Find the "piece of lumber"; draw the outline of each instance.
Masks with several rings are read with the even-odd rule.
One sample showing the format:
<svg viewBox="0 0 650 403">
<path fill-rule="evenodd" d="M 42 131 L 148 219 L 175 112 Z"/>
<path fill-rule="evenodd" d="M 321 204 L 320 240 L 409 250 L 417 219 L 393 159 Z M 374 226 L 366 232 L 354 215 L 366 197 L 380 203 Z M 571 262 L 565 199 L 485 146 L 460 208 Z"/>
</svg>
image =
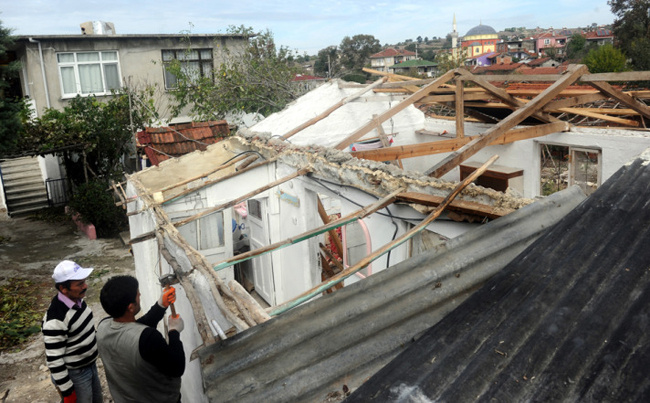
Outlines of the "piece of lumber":
<svg viewBox="0 0 650 403">
<path fill-rule="evenodd" d="M 336 231 L 333 229 L 328 231 L 330 238 L 337 250 L 341 257 L 343 254 L 343 248 L 341 240 Z M 318 212 L 322 222 L 326 225 L 330 223 L 330 219 L 319 197 L 317 195 Z"/>
<path fill-rule="evenodd" d="M 495 155 L 489 159 L 486 163 L 468 176 L 465 180 L 461 181 L 429 215 L 416 226 L 393 241 L 381 247 L 362 259 L 356 264 L 339 273 L 329 280 L 303 293 L 289 301 L 274 307 L 270 314 L 272 316 L 278 315 L 302 303 L 311 299 L 325 290 L 353 275 L 357 272 L 363 269 L 379 257 L 410 239 L 422 231 L 432 222 L 441 215 L 446 208 L 463 189 L 481 175 L 499 157 Z"/>
<path fill-rule="evenodd" d="M 555 97 L 565 88 L 572 84 L 588 71 L 585 65 L 570 65 L 566 72 L 561 79 L 554 83 L 528 103 L 516 110 L 504 119 L 485 132 L 483 135 L 477 137 L 457 151 L 452 153 L 446 158 L 425 172 L 428 175 L 439 178 L 457 166 L 462 162 L 479 151 L 500 136 L 539 110 L 547 103 Z"/>
<path fill-rule="evenodd" d="M 463 81 L 461 77 L 456 77 L 455 81 L 456 83 L 454 104 L 455 104 L 456 130 L 456 138 L 462 138 L 465 136 L 464 123 L 465 108 L 464 103 L 464 85 Z"/>
<path fill-rule="evenodd" d="M 454 200 L 448 205 L 448 210 L 494 219 L 501 217 L 515 210 L 502 208 L 500 209 L 496 209 L 492 206 L 480 203 L 460 200 Z M 421 193 L 411 192 L 405 192 L 398 195 L 397 200 L 402 202 L 411 203 L 432 207 L 436 207 L 440 205 L 444 199 L 443 197 Z"/>
<path fill-rule="evenodd" d="M 386 77 L 390 79 L 396 79 L 402 81 L 418 81 L 419 79 L 412 77 L 401 75 L 400 75 L 393 73 L 381 71 L 364 67 L 362 70 L 365 72 L 375 75 Z"/>
<path fill-rule="evenodd" d="M 387 149 L 380 149 L 351 152 L 351 155 L 357 158 L 379 161 L 386 161 L 401 158 L 410 158 L 456 151 L 466 144 L 473 140 L 476 136 L 466 137 L 460 139 L 456 138 L 423 143 L 408 145 L 391 147 Z M 566 122 L 562 121 L 525 127 L 510 130 L 489 144 L 492 145 L 501 145 L 511 143 L 520 140 L 528 139 L 570 130 L 570 124 Z"/>
<path fill-rule="evenodd" d="M 160 188 L 160 192 L 164 192 L 169 190 L 186 184 L 200 179 L 211 175 L 219 171 L 229 167 L 246 158 L 248 158 L 246 154 L 235 157 L 232 160 L 206 172 L 202 173 L 198 175 L 187 179 L 167 186 L 161 189 Z"/>
<path fill-rule="evenodd" d="M 594 82 L 601 82 L 624 81 L 650 81 L 650 71 L 629 71 L 631 72 L 600 73 L 586 74 L 581 77 L 580 81 L 589 83 Z"/>
<path fill-rule="evenodd" d="M 259 304 L 246 290 L 241 284 L 236 281 L 232 280 L 228 284 L 228 286 L 233 293 L 237 296 L 244 307 L 248 310 L 255 322 L 259 324 L 265 322 L 271 318 L 265 310 Z"/>
<path fill-rule="evenodd" d="M 600 93 L 594 93 L 592 94 L 577 96 L 569 97 L 549 102 L 543 109 L 547 112 L 561 108 L 572 107 L 577 105 L 581 105 L 606 99 L 604 95 Z"/>
<path fill-rule="evenodd" d="M 393 107 L 383 113 L 377 118 L 372 120 L 350 135 L 336 145 L 335 148 L 341 150 L 353 143 L 385 121 L 414 103 L 429 93 L 432 88 L 436 88 L 450 80 L 455 75 L 455 71 L 451 70 L 442 76 L 405 99 Z"/>
<path fill-rule="evenodd" d="M 610 84 L 606 82 L 599 82 L 596 81 L 588 83 L 592 86 L 608 96 L 617 100 L 625 104 L 632 109 L 636 111 L 643 116 L 650 119 L 650 108 L 646 105 L 630 96 L 615 88 Z"/>
<path fill-rule="evenodd" d="M 364 94 L 373 89 L 381 84 L 386 81 L 386 77 L 382 77 L 374 82 L 374 83 L 351 95 L 341 100 L 324 111 L 315 117 L 307 121 L 284 134 L 281 138 L 285 140 L 289 138 L 308 127 L 311 126 L 330 115 L 333 112 L 348 103 L 360 97 Z"/>
<path fill-rule="evenodd" d="M 598 119 L 627 126 L 638 127 L 641 123 L 635 120 L 634 120 L 615 117 L 600 113 L 589 111 L 585 108 L 581 109 L 575 108 L 561 108 L 557 111 Z"/>
<path fill-rule="evenodd" d="M 303 168 L 291 174 L 267 184 L 244 195 L 230 201 L 205 210 L 183 220 L 172 223 L 175 227 L 179 227 L 193 221 L 211 214 L 213 214 L 226 208 L 232 207 L 254 196 L 264 192 L 274 187 L 308 173 L 311 172 L 310 168 Z"/>
</svg>

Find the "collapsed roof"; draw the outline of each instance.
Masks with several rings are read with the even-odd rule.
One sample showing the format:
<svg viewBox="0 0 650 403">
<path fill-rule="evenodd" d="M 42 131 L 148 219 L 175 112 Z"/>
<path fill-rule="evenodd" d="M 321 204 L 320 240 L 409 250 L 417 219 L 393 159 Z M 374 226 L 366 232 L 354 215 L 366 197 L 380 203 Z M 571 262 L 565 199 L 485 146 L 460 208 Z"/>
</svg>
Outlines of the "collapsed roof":
<svg viewBox="0 0 650 403">
<path fill-rule="evenodd" d="M 349 400 L 354 402 L 387 401 L 595 401 L 647 401 L 650 396 L 650 382 L 645 374 L 650 355 L 648 308 L 650 301 L 650 250 L 647 246 L 650 241 L 650 210 L 646 207 L 650 196 L 650 152 L 643 155 L 621 169 L 591 196 L 530 246 L 470 297 L 356 391 Z"/>
</svg>

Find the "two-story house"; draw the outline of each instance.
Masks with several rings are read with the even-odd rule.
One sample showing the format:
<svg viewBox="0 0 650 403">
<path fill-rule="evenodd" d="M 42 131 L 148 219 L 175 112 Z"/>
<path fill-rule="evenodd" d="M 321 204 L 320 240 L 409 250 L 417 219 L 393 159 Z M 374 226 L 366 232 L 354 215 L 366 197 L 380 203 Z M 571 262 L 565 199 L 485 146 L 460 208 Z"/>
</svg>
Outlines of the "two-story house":
<svg viewBox="0 0 650 403">
<path fill-rule="evenodd" d="M 600 46 L 607 44 L 613 44 L 614 38 L 613 32 L 606 28 L 600 27 L 595 30 L 584 33 L 585 38 L 588 44 L 594 43 Z"/>
<path fill-rule="evenodd" d="M 388 48 L 380 52 L 374 54 L 370 56 L 371 68 L 375 70 L 388 72 L 390 67 L 407 61 L 416 59 L 416 53 L 403 49 Z"/>
<path fill-rule="evenodd" d="M 146 85 L 154 85 L 162 90 L 161 110 L 164 119 L 168 103 L 166 92 L 176 87 L 176 77 L 164 67 L 173 60 L 180 60 L 183 68 L 197 76 L 210 76 L 225 56 L 224 47 L 233 50 L 242 49 L 248 39 L 245 35 L 203 34 L 159 34 L 117 35 L 109 22 L 98 26 L 109 29 L 93 30 L 91 25 L 84 23 L 80 35 L 29 35 L 17 37 L 13 51 L 22 65 L 20 76 L 21 95 L 30 99 L 36 114 L 40 116 L 45 108 L 62 109 L 69 100 L 79 95 L 104 97 L 123 87 L 141 88 Z"/>
<path fill-rule="evenodd" d="M 548 31 L 538 34 L 533 37 L 535 41 L 535 50 L 539 56 L 546 55 L 556 52 L 557 56 L 564 54 L 568 38 L 573 34 L 567 29 L 559 31 L 551 29 Z"/>
</svg>

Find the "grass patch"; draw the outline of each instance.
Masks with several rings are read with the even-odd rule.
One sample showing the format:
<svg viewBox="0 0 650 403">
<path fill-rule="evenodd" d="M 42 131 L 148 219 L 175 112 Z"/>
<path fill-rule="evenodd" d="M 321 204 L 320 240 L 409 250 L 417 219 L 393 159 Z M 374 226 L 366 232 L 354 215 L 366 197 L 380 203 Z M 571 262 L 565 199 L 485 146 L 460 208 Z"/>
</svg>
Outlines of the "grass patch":
<svg viewBox="0 0 650 403">
<path fill-rule="evenodd" d="M 0 287 L 0 351 L 5 350 L 20 344 L 33 334 L 39 332 L 41 328 L 40 323 L 43 313 L 37 308 L 37 299 L 38 289 L 32 281 L 24 279 L 10 278 L 8 282 Z"/>
</svg>

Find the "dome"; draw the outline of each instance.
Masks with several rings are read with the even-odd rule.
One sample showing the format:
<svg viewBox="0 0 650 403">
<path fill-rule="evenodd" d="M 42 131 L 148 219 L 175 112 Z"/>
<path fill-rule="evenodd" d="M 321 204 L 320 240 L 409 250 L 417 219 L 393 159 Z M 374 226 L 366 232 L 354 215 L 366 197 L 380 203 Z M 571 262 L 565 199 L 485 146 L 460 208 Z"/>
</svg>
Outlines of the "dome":
<svg viewBox="0 0 650 403">
<path fill-rule="evenodd" d="M 497 33 L 492 27 L 485 25 L 479 24 L 481 25 L 476 26 L 472 28 L 467 32 L 465 36 L 485 35 L 492 34 L 497 35 Z"/>
</svg>

